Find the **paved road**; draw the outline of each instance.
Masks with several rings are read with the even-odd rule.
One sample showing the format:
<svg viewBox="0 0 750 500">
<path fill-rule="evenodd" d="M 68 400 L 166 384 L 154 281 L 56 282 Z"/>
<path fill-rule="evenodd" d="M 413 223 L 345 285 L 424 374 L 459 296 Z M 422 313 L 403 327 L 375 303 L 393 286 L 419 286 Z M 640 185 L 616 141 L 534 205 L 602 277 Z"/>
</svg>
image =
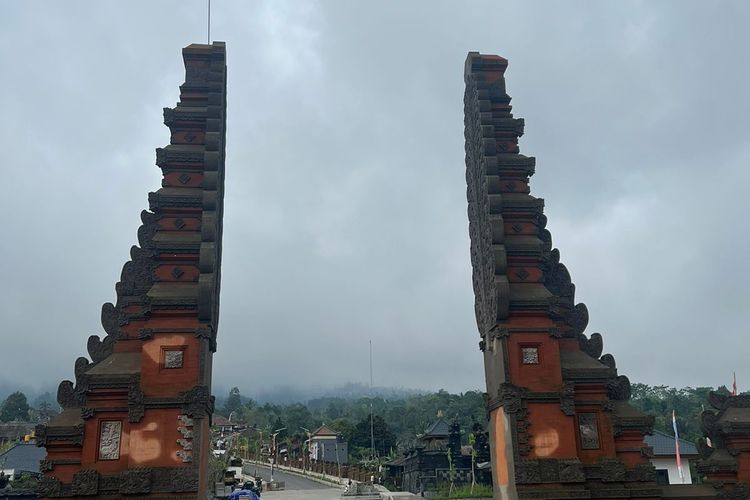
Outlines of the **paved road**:
<svg viewBox="0 0 750 500">
<path fill-rule="evenodd" d="M 319 483 L 300 476 L 275 469 L 274 472 L 274 480 L 285 482 L 285 490 L 334 490 L 336 493 L 336 497 L 340 496 L 342 489 L 332 488 L 328 485 Z M 252 464 L 251 471 L 257 470 L 265 482 L 270 482 L 271 473 L 270 467 Z M 264 491 L 261 498 L 265 499 L 268 493 L 269 498 L 273 492 Z"/>
</svg>

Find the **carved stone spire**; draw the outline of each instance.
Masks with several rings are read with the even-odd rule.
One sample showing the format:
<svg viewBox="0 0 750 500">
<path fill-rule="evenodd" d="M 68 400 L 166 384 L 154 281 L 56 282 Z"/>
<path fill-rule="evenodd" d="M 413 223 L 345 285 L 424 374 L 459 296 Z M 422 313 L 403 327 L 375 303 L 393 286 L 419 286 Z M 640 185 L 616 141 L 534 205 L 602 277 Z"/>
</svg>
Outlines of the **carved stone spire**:
<svg viewBox="0 0 750 500">
<path fill-rule="evenodd" d="M 531 196 L 529 179 L 535 172 L 535 158 L 520 155 L 518 141 L 524 130 L 524 121 L 513 116 L 504 76 L 508 61 L 498 56 L 469 53 L 465 67 L 465 129 L 467 194 L 476 319 L 484 355 L 496 498 L 583 498 L 595 489 L 598 495 L 625 491 L 640 498 L 660 498 L 643 436 L 650 431 L 654 420 L 629 406 L 630 386 L 628 379 L 618 374 L 612 355 L 602 355 L 603 343 L 601 334 L 584 335 L 588 320 L 587 306 L 575 303 L 575 287 L 557 249 L 553 249 L 542 199 Z"/>
<path fill-rule="evenodd" d="M 226 65 L 224 43 L 216 42 L 210 45 L 191 45 L 182 50 L 186 71 L 185 83 L 180 87 L 180 102 L 173 108 L 164 108 L 164 123 L 170 128 L 170 145 L 156 150 L 156 162 L 163 172 L 162 188 L 148 195 L 149 209 L 142 211 L 137 241 L 115 287 L 116 301 L 103 304 L 101 315 L 103 333 L 88 337 L 87 348 L 91 361 L 82 357 L 75 361 L 75 382 L 63 381 L 58 390 L 58 400 L 64 412 L 37 429 L 38 445 L 47 447 L 44 474 L 38 485 L 41 497 L 69 497 L 138 495 L 165 498 L 175 494 L 202 499 L 208 487 L 206 468 L 209 423 L 214 401 L 210 394 L 211 362 L 218 327 L 224 174 L 226 107 Z"/>
</svg>

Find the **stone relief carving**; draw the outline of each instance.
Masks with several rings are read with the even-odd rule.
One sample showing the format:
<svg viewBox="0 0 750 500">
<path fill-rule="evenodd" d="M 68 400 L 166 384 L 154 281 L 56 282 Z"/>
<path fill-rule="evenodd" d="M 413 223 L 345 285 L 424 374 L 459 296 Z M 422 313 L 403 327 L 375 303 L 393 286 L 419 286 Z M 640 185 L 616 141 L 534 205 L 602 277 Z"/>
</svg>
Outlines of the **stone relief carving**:
<svg viewBox="0 0 750 500">
<path fill-rule="evenodd" d="M 480 333 L 486 332 L 495 325 L 498 317 L 498 291 L 495 278 L 496 261 L 492 246 L 493 242 L 487 186 L 485 156 L 489 153 L 484 149 L 491 146 L 491 141 L 485 140 L 481 123 L 479 96 L 475 86 L 467 82 L 467 91 L 464 102 L 465 106 L 466 171 L 470 242 L 472 269 L 472 279 L 475 297 L 475 314 Z"/>
<path fill-rule="evenodd" d="M 170 369 L 182 368 L 183 364 L 183 360 L 184 350 L 164 350 L 164 367 Z"/>
<path fill-rule="evenodd" d="M 563 385 L 561 395 L 561 408 L 564 414 L 570 416 L 575 415 L 575 384 L 572 382 L 564 382 Z"/>
<path fill-rule="evenodd" d="M 122 422 L 118 421 L 103 421 L 100 425 L 99 458 L 101 460 L 117 460 L 120 456 L 120 442 L 121 438 Z"/>
<path fill-rule="evenodd" d="M 600 445 L 598 429 L 597 415 L 594 413 L 582 413 L 578 415 L 578 423 L 581 447 L 583 449 L 589 450 L 592 449 L 599 449 Z"/>
<path fill-rule="evenodd" d="M 198 385 L 194 387 L 189 391 L 183 393 L 183 412 L 187 415 L 193 417 L 201 417 L 206 416 L 213 412 L 212 398 L 211 398 L 209 389 L 205 386 Z"/>
</svg>

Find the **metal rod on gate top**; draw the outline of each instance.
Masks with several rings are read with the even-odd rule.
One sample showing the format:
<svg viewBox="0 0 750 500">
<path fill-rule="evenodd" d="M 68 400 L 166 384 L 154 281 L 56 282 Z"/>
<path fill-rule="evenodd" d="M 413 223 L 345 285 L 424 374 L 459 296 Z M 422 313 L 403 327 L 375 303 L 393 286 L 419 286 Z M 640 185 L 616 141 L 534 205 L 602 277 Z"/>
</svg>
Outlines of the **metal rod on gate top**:
<svg viewBox="0 0 750 500">
<path fill-rule="evenodd" d="M 211 22 L 210 18 L 211 14 L 211 0 L 208 0 L 208 14 L 207 39 L 207 44 L 211 45 L 210 44 L 210 28 Z"/>
</svg>

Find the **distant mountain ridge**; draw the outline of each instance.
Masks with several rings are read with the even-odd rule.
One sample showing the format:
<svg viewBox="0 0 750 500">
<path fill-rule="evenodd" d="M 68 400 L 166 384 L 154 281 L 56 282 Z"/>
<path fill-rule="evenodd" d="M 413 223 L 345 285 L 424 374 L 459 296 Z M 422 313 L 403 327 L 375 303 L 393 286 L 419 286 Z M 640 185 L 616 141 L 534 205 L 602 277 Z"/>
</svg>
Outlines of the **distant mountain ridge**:
<svg viewBox="0 0 750 500">
<path fill-rule="evenodd" d="M 238 386 L 243 400 L 252 399 L 260 404 L 280 404 L 303 403 L 318 399 L 333 398 L 352 400 L 371 396 L 389 400 L 404 399 L 412 396 L 426 394 L 434 391 L 418 389 L 375 386 L 371 389 L 368 385 L 350 382 L 336 387 L 322 387 L 306 388 L 287 386 L 281 386 L 265 389 L 266 388 L 247 391 Z M 217 406 L 225 400 L 231 387 L 217 387 L 212 391 L 217 398 Z"/>
</svg>

